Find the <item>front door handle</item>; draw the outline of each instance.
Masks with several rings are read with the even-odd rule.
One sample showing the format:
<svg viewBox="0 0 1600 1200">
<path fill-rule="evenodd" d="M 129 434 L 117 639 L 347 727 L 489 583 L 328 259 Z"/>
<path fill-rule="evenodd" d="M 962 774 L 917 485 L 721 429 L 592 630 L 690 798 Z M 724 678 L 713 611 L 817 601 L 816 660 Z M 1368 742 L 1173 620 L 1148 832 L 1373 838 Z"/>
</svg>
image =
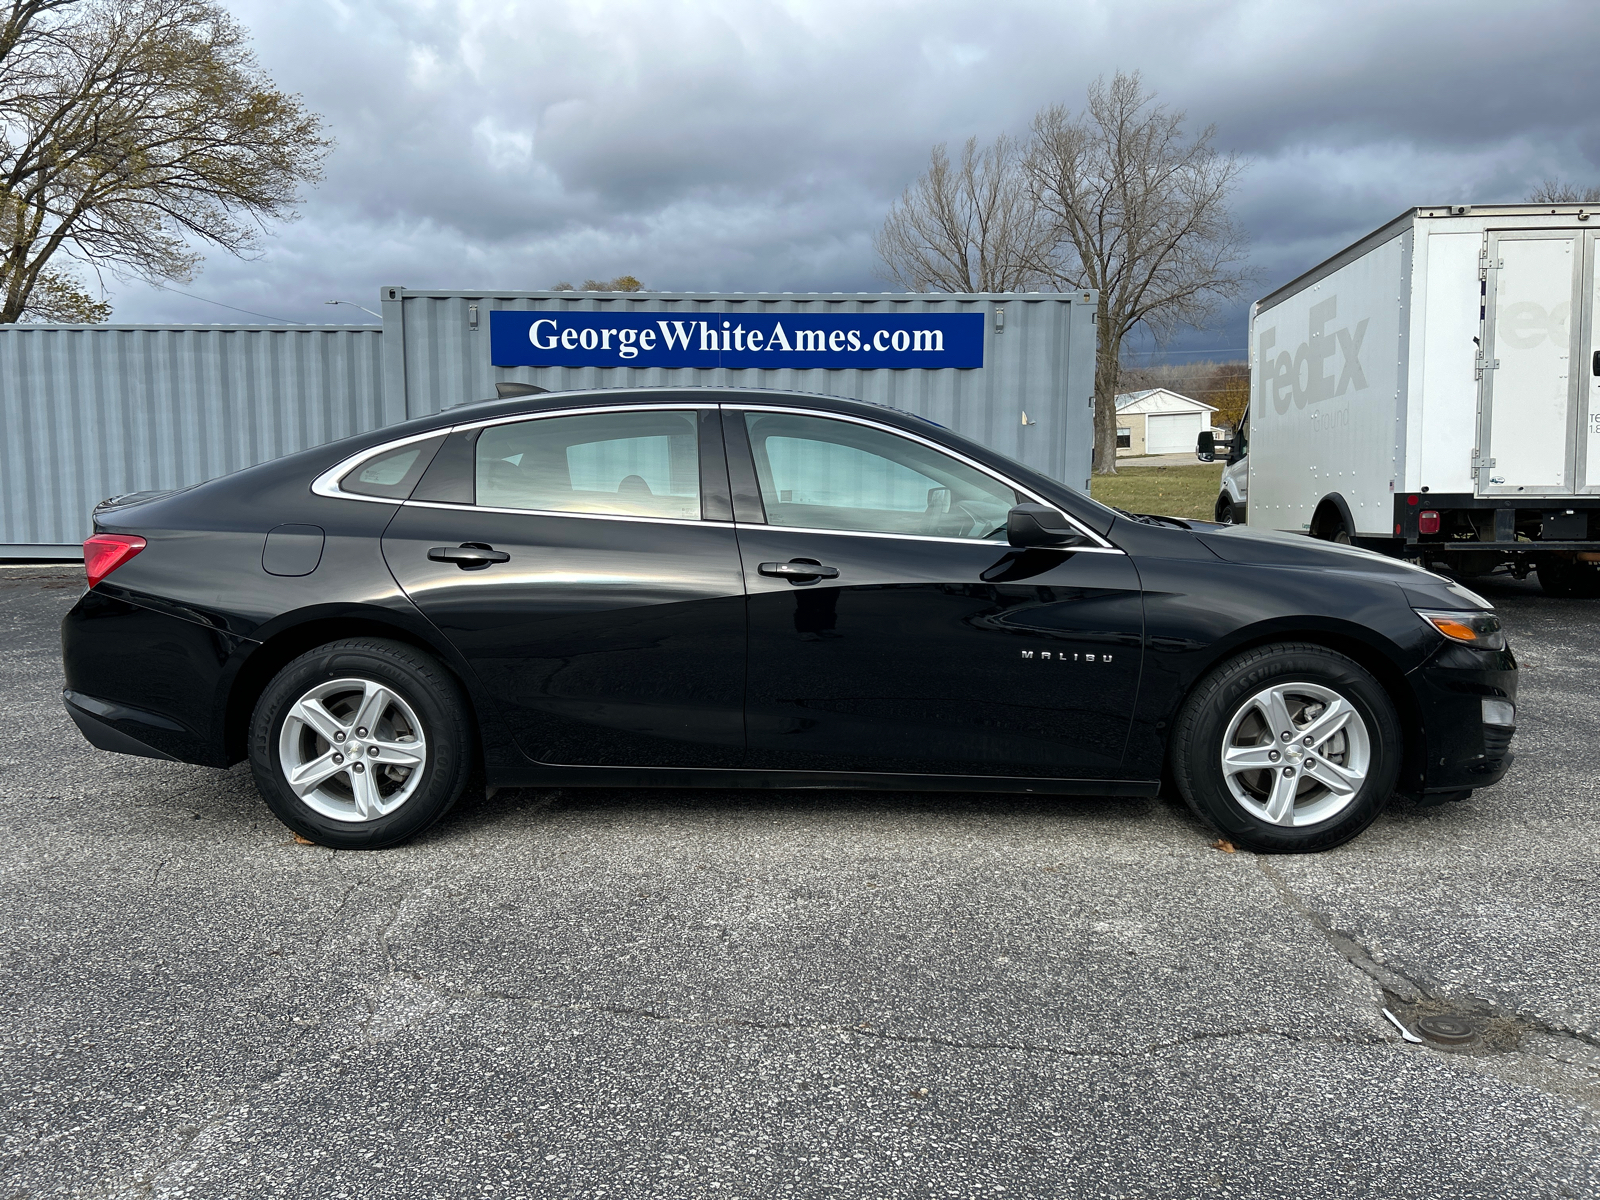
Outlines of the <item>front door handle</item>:
<svg viewBox="0 0 1600 1200">
<path fill-rule="evenodd" d="M 786 563 L 768 562 L 759 564 L 758 571 L 762 575 L 786 578 L 793 582 L 809 582 L 818 579 L 833 579 L 839 576 L 839 569 L 829 566 L 825 566 L 810 560 L 796 559 Z"/>
<path fill-rule="evenodd" d="M 482 543 L 464 543 L 457 547 L 433 547 L 427 551 L 428 560 L 440 562 L 454 562 L 463 570 L 485 570 L 490 564 L 508 562 L 511 556 Z"/>
</svg>

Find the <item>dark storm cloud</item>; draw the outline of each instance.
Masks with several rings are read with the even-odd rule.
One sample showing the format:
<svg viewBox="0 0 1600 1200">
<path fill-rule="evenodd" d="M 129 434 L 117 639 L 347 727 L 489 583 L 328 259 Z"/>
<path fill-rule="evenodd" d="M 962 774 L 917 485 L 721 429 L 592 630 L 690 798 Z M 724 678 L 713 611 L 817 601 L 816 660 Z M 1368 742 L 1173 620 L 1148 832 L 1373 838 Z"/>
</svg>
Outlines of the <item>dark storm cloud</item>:
<svg viewBox="0 0 1600 1200">
<path fill-rule="evenodd" d="M 631 271 L 656 287 L 740 290 L 877 290 L 871 239 L 888 205 L 922 168 L 932 143 L 1021 131 L 1042 104 L 1080 105 L 1089 80 L 1117 69 L 1141 69 L 1149 86 L 1250 161 L 1235 203 L 1265 291 L 1417 202 L 1516 200 L 1546 174 L 1600 181 L 1600 107 L 1591 64 L 1600 41 L 1600 5 L 1585 3 L 1025 3 L 722 3 L 289 0 L 235 0 L 233 10 L 253 30 L 263 66 L 325 116 L 339 144 L 299 223 L 276 230 L 260 260 L 243 263 L 212 253 L 205 273 L 185 290 L 289 319 L 329 320 L 328 297 L 371 303 L 378 285 L 527 287 Z M 234 314 L 136 285 L 114 286 L 119 319 L 233 320 Z M 1242 345 L 1238 309 L 1214 333 L 1183 338 L 1179 347 Z"/>
</svg>

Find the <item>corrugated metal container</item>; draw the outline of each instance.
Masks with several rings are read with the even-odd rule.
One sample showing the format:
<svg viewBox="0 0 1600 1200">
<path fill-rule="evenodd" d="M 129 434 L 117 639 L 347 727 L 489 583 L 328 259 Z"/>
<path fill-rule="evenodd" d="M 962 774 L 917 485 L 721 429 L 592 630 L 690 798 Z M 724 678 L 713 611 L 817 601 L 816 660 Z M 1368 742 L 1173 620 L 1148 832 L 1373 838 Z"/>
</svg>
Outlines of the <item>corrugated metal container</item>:
<svg viewBox="0 0 1600 1200">
<path fill-rule="evenodd" d="M 266 460 L 403 419 L 404 408 L 385 406 L 382 385 L 382 329 L 376 326 L 120 326 L 0 325 L 0 456 L 0 557 L 75 555 L 89 531 L 92 506 L 110 495 L 193 484 Z"/>
<path fill-rule="evenodd" d="M 404 414 L 419 417 L 465 401 L 493 396 L 497 382 L 523 382 L 554 390 L 641 386 L 726 386 L 773 388 L 844 396 L 879 403 L 925 416 L 1065 482 L 1086 490 L 1090 472 L 1095 335 L 1095 293 L 959 294 L 871 294 L 484 292 L 380 288 L 384 317 L 386 395 L 404 398 Z M 984 366 L 976 369 L 727 369 L 492 366 L 489 345 L 490 311 L 609 310 L 677 316 L 729 315 L 977 312 L 985 318 Z"/>
<path fill-rule="evenodd" d="M 1095 341 L 1093 293 L 1002 295 L 831 294 L 499 293 L 431 291 L 381 288 L 384 325 L 379 326 L 0 326 L 0 455 L 0 557 L 76 556 L 97 501 L 120 493 L 192 484 L 314 445 L 495 394 L 496 382 L 525 382 L 556 390 L 635 386 L 751 386 L 856 397 L 926 416 L 1075 486 L 1088 487 Z M 983 324 L 983 367 L 969 369 L 754 369 L 494 367 L 489 353 L 489 313 L 493 310 L 639 312 L 674 316 L 977 313 Z"/>
</svg>

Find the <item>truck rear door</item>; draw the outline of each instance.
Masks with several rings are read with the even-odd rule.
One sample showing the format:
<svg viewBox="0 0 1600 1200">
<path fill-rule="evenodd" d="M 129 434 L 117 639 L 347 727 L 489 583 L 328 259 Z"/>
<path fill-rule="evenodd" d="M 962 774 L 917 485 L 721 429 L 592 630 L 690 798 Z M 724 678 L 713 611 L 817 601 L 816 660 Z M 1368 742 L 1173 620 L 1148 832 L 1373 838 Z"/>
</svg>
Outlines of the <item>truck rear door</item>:
<svg viewBox="0 0 1600 1200">
<path fill-rule="evenodd" d="M 1482 265 L 1483 312 L 1476 475 L 1479 496 L 1572 494 L 1579 481 L 1579 445 L 1591 393 L 1588 370 L 1575 370 L 1589 341 L 1585 320 L 1586 278 L 1591 279 L 1592 235 L 1573 230 L 1491 231 L 1487 236 Z"/>
<path fill-rule="evenodd" d="M 1583 398 L 1579 414 L 1580 430 L 1578 442 L 1578 491 L 1593 494 L 1600 493 L 1600 274 L 1596 270 L 1597 259 L 1600 255 L 1600 233 L 1588 232 L 1586 236 L 1584 273 L 1588 284 L 1585 288 L 1586 310 L 1583 325 L 1587 337 L 1579 361 L 1579 395 Z"/>
</svg>

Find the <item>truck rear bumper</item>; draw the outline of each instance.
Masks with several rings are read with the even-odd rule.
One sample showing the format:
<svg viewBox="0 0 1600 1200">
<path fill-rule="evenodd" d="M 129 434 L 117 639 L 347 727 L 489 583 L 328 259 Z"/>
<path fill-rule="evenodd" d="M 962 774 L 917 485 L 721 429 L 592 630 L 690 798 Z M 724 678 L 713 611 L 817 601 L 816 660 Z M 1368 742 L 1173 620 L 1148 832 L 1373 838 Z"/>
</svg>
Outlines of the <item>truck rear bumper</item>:
<svg viewBox="0 0 1600 1200">
<path fill-rule="evenodd" d="M 1576 496 L 1479 496 L 1469 493 L 1419 493 L 1394 494 L 1393 537 L 1405 555 L 1423 554 L 1445 558 L 1451 555 L 1526 555 L 1544 552 L 1600 553 L 1600 494 Z"/>
</svg>

